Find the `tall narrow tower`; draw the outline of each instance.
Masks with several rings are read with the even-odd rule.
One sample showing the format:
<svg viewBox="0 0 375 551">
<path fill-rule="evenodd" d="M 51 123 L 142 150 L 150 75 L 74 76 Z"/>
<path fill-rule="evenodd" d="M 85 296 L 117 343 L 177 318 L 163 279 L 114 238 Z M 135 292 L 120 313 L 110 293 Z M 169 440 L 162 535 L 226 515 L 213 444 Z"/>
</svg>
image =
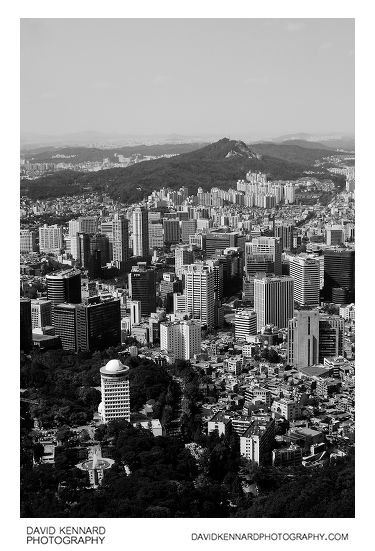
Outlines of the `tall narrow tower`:
<svg viewBox="0 0 375 551">
<path fill-rule="evenodd" d="M 100 368 L 101 378 L 101 387 L 102 401 L 100 406 L 100 411 L 103 422 L 107 423 L 112 420 L 119 419 L 124 419 L 130 422 L 130 396 L 129 373 L 129 367 L 122 364 L 120 360 L 116 359 L 111 359 L 104 367 Z"/>
<path fill-rule="evenodd" d="M 149 245 L 148 222 L 148 211 L 140 207 L 136 207 L 133 212 L 133 216 L 132 220 L 133 226 L 133 255 L 137 257 L 147 257 L 149 253 Z"/>
</svg>

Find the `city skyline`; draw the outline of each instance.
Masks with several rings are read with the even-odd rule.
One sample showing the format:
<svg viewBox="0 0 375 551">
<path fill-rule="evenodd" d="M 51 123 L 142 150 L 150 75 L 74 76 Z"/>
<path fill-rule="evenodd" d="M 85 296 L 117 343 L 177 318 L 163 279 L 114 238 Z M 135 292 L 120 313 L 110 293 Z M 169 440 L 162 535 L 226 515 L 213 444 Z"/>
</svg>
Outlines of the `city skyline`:
<svg viewBox="0 0 375 551">
<path fill-rule="evenodd" d="M 94 142 L 93 136 L 108 140 L 126 136 L 147 136 L 156 140 L 166 136 L 205 138 L 224 136 L 243 139 L 268 139 L 279 135 L 305 132 L 317 135 L 354 135 L 354 19 L 157 19 L 80 19 L 21 19 L 21 139 L 50 139 L 84 134 Z"/>
</svg>

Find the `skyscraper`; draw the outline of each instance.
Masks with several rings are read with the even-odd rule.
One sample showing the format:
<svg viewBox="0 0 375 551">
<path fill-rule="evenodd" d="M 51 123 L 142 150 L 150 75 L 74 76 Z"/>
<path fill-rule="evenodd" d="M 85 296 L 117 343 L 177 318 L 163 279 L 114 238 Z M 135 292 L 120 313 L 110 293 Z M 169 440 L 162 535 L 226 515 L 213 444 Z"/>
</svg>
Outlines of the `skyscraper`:
<svg viewBox="0 0 375 551">
<path fill-rule="evenodd" d="M 79 232 L 76 237 L 77 241 L 77 260 L 83 268 L 88 268 L 89 264 L 90 256 L 90 236 L 86 233 Z"/>
<path fill-rule="evenodd" d="M 53 324 L 56 336 L 60 336 L 61 343 L 64 350 L 76 351 L 76 304 L 68 303 L 61 303 L 53 307 Z"/>
<path fill-rule="evenodd" d="M 36 240 L 36 232 L 34 231 L 24 230 L 20 230 L 20 253 L 28 253 L 37 251 Z"/>
<path fill-rule="evenodd" d="M 331 302 L 333 298 L 333 289 L 338 288 L 342 289 L 345 297 L 344 303 L 349 303 L 354 302 L 355 284 L 355 251 L 346 249 L 327 249 L 324 253 L 324 293 L 326 300 Z"/>
<path fill-rule="evenodd" d="M 133 240 L 133 256 L 146 258 L 148 256 L 149 252 L 148 220 L 148 211 L 141 207 L 136 207 L 133 212 L 132 222 Z"/>
<path fill-rule="evenodd" d="M 117 214 L 114 217 L 112 224 L 113 240 L 113 259 L 119 269 L 123 269 L 125 265 L 129 258 L 129 248 L 128 244 L 129 240 L 129 235 L 128 220 L 124 217 L 122 217 Z"/>
<path fill-rule="evenodd" d="M 149 316 L 151 313 L 156 311 L 156 278 L 154 269 L 146 269 L 146 263 L 139 262 L 136 267 L 132 267 L 132 271 L 128 275 L 129 294 L 132 301 L 141 301 L 141 312 L 142 316 Z"/>
<path fill-rule="evenodd" d="M 46 223 L 44 226 L 39 227 L 39 246 L 40 252 L 55 253 L 59 253 L 63 246 L 62 227 L 57 225 L 48 226 Z"/>
<path fill-rule="evenodd" d="M 273 273 L 276 275 L 281 275 L 282 271 L 281 254 L 282 252 L 281 241 L 279 237 L 267 237 L 263 236 L 261 237 L 253 238 L 252 241 L 245 243 L 245 261 L 246 271 L 250 276 L 257 272 L 264 271 L 267 273 Z M 265 264 L 263 268 L 258 262 Z"/>
<path fill-rule="evenodd" d="M 254 310 L 246 309 L 248 310 L 240 310 L 235 313 L 234 325 L 235 327 L 235 340 L 245 340 L 248 336 L 257 334 L 257 316 Z"/>
<path fill-rule="evenodd" d="M 164 240 L 164 244 L 167 245 L 175 244 L 179 243 L 180 239 L 180 221 L 177 219 L 164 219 L 163 222 Z"/>
<path fill-rule="evenodd" d="M 300 306 L 307 305 L 318 305 L 320 296 L 320 263 L 317 259 L 304 255 L 300 255 L 293 258 L 290 263 L 290 275 L 294 280 L 294 301 L 298 303 Z"/>
<path fill-rule="evenodd" d="M 51 273 L 46 276 L 47 290 L 47 298 L 52 302 L 52 308 L 59 304 L 66 302 L 75 304 L 81 302 L 81 272 L 76 269 L 69 269 Z"/>
<path fill-rule="evenodd" d="M 192 313 L 193 319 L 200 319 L 203 324 L 207 324 L 208 327 L 213 327 L 215 318 L 214 309 L 214 287 L 215 285 L 213 268 L 203 263 L 199 264 L 194 264 L 185 266 L 183 270 L 184 286 L 184 294 L 186 298 L 186 310 Z"/>
<path fill-rule="evenodd" d="M 52 325 L 52 303 L 50 300 L 42 299 L 31 299 L 31 310 L 32 324 L 32 328 L 50 326 Z"/>
<path fill-rule="evenodd" d="M 186 321 L 164 322 L 160 324 L 160 349 L 174 354 L 175 359 L 190 360 L 195 354 L 199 354 L 201 351 L 201 324 L 191 320 Z"/>
<path fill-rule="evenodd" d="M 120 303 L 120 299 L 113 299 L 101 301 L 99 297 L 95 297 L 85 304 L 80 304 L 76 306 L 76 349 L 83 351 L 98 350 L 118 345 L 121 341 L 121 324 Z"/>
<path fill-rule="evenodd" d="M 337 315 L 333 315 L 321 314 L 319 321 L 319 362 L 323 363 L 325 357 L 334 357 L 343 355 L 344 339 L 344 328 L 345 324 L 344 319 Z"/>
<path fill-rule="evenodd" d="M 120 360 L 111 359 L 104 367 L 100 368 L 101 380 L 101 387 L 102 401 L 99 407 L 103 423 L 118 419 L 124 419 L 130 423 L 130 396 L 129 373 L 129 367 L 122 364 Z"/>
<path fill-rule="evenodd" d="M 288 276 L 272 277 L 267 277 L 254 278 L 254 309 L 257 314 L 257 328 L 259 332 L 265 325 L 272 324 L 279 328 L 287 328 L 289 319 L 293 318 L 293 295 L 294 283 L 293 278 Z"/>
<path fill-rule="evenodd" d="M 275 228 L 275 237 L 280 238 L 280 241 L 282 250 L 291 250 L 293 247 L 293 233 L 294 227 L 292 223 L 291 223 L 281 221 L 276 223 Z"/>
<path fill-rule="evenodd" d="M 32 346 L 32 326 L 31 307 L 31 303 L 30 299 L 26 298 L 20 298 L 20 349 L 24 351 L 29 351 Z"/>
<path fill-rule="evenodd" d="M 181 273 L 182 266 L 194 263 L 194 252 L 191 246 L 187 245 L 181 245 L 175 248 L 175 272 L 177 277 L 181 277 Z"/>
<path fill-rule="evenodd" d="M 288 322 L 287 353 L 287 363 L 297 368 L 301 368 L 311 366 L 317 364 L 319 359 L 319 311 L 316 309 L 308 309 L 295 311 L 294 317 Z"/>
</svg>

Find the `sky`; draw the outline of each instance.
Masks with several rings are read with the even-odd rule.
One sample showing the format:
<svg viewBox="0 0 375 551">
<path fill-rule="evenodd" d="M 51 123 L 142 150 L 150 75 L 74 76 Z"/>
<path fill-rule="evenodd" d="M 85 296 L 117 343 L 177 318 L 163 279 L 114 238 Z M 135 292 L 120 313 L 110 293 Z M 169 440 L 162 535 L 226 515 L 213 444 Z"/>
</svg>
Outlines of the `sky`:
<svg viewBox="0 0 375 551">
<path fill-rule="evenodd" d="M 55 136 L 92 131 L 116 135 L 147 135 L 226 136 L 232 138 L 262 138 L 300 132 L 316 134 L 354 134 L 354 19 L 21 19 L 21 137 L 30 134 Z"/>
</svg>

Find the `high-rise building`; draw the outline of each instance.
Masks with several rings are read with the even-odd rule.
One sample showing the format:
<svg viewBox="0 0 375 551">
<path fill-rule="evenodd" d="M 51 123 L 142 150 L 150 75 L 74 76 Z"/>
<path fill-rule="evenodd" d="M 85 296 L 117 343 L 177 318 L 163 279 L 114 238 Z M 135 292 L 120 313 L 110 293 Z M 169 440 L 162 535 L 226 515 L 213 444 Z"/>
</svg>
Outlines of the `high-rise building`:
<svg viewBox="0 0 375 551">
<path fill-rule="evenodd" d="M 246 340 L 247 337 L 257 334 L 257 316 L 255 311 L 247 309 L 248 310 L 242 310 L 236 311 L 234 320 L 235 332 L 235 340 Z"/>
<path fill-rule="evenodd" d="M 118 359 L 112 359 L 105 366 L 100 369 L 101 377 L 101 388 L 102 400 L 99 409 L 103 423 L 107 423 L 113 420 L 124 419 L 130 423 L 130 395 L 129 372 L 129 367 L 124 365 Z"/>
<path fill-rule="evenodd" d="M 165 245 L 175 244 L 179 243 L 180 239 L 180 221 L 177 219 L 163 219 L 164 242 Z"/>
<path fill-rule="evenodd" d="M 120 269 L 124 269 L 125 265 L 129 258 L 129 235 L 128 220 L 124 217 L 122 217 L 117 214 L 115 214 L 112 224 L 113 242 L 113 259 L 116 265 Z"/>
<path fill-rule="evenodd" d="M 254 279 L 254 309 L 257 314 L 257 329 L 259 331 L 268 324 L 272 324 L 279 328 L 287 328 L 289 319 L 293 318 L 293 308 L 294 304 L 293 300 L 294 280 L 290 276 L 270 277 L 266 276 Z"/>
<path fill-rule="evenodd" d="M 298 303 L 300 306 L 309 305 L 318 305 L 320 297 L 320 262 L 316 259 L 303 254 L 299 256 L 293 257 L 290 263 L 290 275 L 294 280 L 294 301 Z"/>
<path fill-rule="evenodd" d="M 182 267 L 185 265 L 194 263 L 194 252 L 191 246 L 187 245 L 181 245 L 175 248 L 175 272 L 177 277 L 181 277 L 182 271 Z"/>
<path fill-rule="evenodd" d="M 163 248 L 164 244 L 164 235 L 163 224 L 158 220 L 154 221 L 149 219 L 148 231 L 149 233 L 149 246 L 150 250 L 157 248 Z"/>
<path fill-rule="evenodd" d="M 53 325 L 55 329 L 55 334 L 60 337 L 62 348 L 65 350 L 77 351 L 76 342 L 76 304 L 68 303 L 63 303 L 54 306 L 53 311 Z"/>
<path fill-rule="evenodd" d="M 288 323 L 287 350 L 287 360 L 288 364 L 298 368 L 308 367 L 317 364 L 319 359 L 319 311 L 316 309 L 307 310 L 296 310 L 294 316 Z"/>
<path fill-rule="evenodd" d="M 191 320 L 186 321 L 164 322 L 160 324 L 160 348 L 174 355 L 175 359 L 190 360 L 195 354 L 199 354 L 201 351 L 201 324 Z"/>
<path fill-rule="evenodd" d="M 279 237 L 267 237 L 263 236 L 261 237 L 253 238 L 252 241 L 245 243 L 245 261 L 246 271 L 250 276 L 258 272 L 274 273 L 276 275 L 281 275 L 282 271 L 282 267 L 281 256 L 282 252 L 281 241 Z"/>
<path fill-rule="evenodd" d="M 83 233 L 79 233 L 76 235 L 77 243 L 77 260 L 82 267 L 87 269 L 89 265 L 90 255 L 90 238 L 89 234 Z"/>
<path fill-rule="evenodd" d="M 92 255 L 99 250 L 101 254 L 101 262 L 103 266 L 109 262 L 112 258 L 109 253 L 109 240 L 108 235 L 101 233 L 97 233 L 90 236 L 90 254 Z"/>
<path fill-rule="evenodd" d="M 146 263 L 139 262 L 136 267 L 132 267 L 132 271 L 128 275 L 128 279 L 129 293 L 132 301 L 141 301 L 141 312 L 142 316 L 150 316 L 151 312 L 156 312 L 156 278 L 154 269 L 146 269 Z"/>
<path fill-rule="evenodd" d="M 105 235 L 107 237 L 108 241 L 108 259 L 109 261 L 113 259 L 113 220 L 106 220 L 101 222 L 101 226 L 100 228 L 101 234 Z"/>
<path fill-rule="evenodd" d="M 95 297 L 85 304 L 80 304 L 76 306 L 76 349 L 83 351 L 98 350 L 118 345 L 121 341 L 121 324 L 120 303 L 120 299 L 113 299 L 101 301 L 99 297 Z"/>
<path fill-rule="evenodd" d="M 275 226 L 275 237 L 280 238 L 281 248 L 288 251 L 293 249 L 293 235 L 294 227 L 292 223 L 284 222 L 277 222 Z"/>
<path fill-rule="evenodd" d="M 355 250 L 339 249 L 327 249 L 324 253 L 324 293 L 326 300 L 332 302 L 332 292 L 334 288 L 339 288 L 344 290 L 345 300 L 342 300 L 344 304 L 354 302 L 355 286 Z"/>
<path fill-rule="evenodd" d="M 213 268 L 203 263 L 199 264 L 197 263 L 185 266 L 183 267 L 184 288 L 184 294 L 186 298 L 186 310 L 192 313 L 192 318 L 201 320 L 201 323 L 205 324 L 209 327 L 213 327 L 215 318 L 214 307 L 214 287 L 215 285 Z"/>
<path fill-rule="evenodd" d="M 329 247 L 330 246 L 342 245 L 345 239 L 344 236 L 344 227 L 341 225 L 329 225 L 331 226 L 326 226 L 326 243 Z"/>
<path fill-rule="evenodd" d="M 148 223 L 148 211 L 141 207 L 136 207 L 133 212 L 132 222 L 133 240 L 133 256 L 146 258 L 149 253 L 149 246 Z"/>
<path fill-rule="evenodd" d="M 130 301 L 129 305 L 130 309 L 130 315 L 131 327 L 140 323 L 141 321 L 141 303 L 140 301 L 132 300 L 134 301 Z"/>
<path fill-rule="evenodd" d="M 240 438 L 240 452 L 242 456 L 260 466 L 271 463 L 271 455 L 274 442 L 275 432 L 275 421 L 270 416 L 264 415 L 262 416 L 254 416 L 251 420 L 251 424 Z"/>
<path fill-rule="evenodd" d="M 321 314 L 319 320 L 319 363 L 323 363 L 325 357 L 332 357 L 343 356 L 344 342 L 344 328 L 345 324 L 344 319 L 337 315 L 333 315 Z"/>
<path fill-rule="evenodd" d="M 241 241 L 240 236 L 238 232 L 230 232 L 221 230 L 216 230 L 206 234 L 206 251 L 207 257 L 211 257 L 215 255 L 217 251 L 222 251 L 230 247 L 237 247 Z"/>
<path fill-rule="evenodd" d="M 24 230 L 20 230 L 20 253 L 28 253 L 37 251 L 36 240 L 36 232 L 34 231 Z"/>
<path fill-rule="evenodd" d="M 47 298 L 52 302 L 52 308 L 59 304 L 66 302 L 76 304 L 81 302 L 81 272 L 78 270 L 74 268 L 51 273 L 46 276 L 47 290 Z"/>
<path fill-rule="evenodd" d="M 62 227 L 57 225 L 48 226 L 46 223 L 44 226 L 39 227 L 39 246 L 40 252 L 53 253 L 59 253 L 63 246 Z"/>
<path fill-rule="evenodd" d="M 189 243 L 189 237 L 193 235 L 195 235 L 197 228 L 197 223 L 196 219 L 191 219 L 187 220 L 182 220 L 181 223 L 181 239 L 183 243 Z"/>
<path fill-rule="evenodd" d="M 29 351 L 32 347 L 32 326 L 31 307 L 31 303 L 30 299 L 26 298 L 20 298 L 20 349 L 24 351 Z"/>
<path fill-rule="evenodd" d="M 52 326 L 52 303 L 50 300 L 42 299 L 31 299 L 31 310 L 32 324 L 32 328 L 41 327 Z"/>
</svg>

